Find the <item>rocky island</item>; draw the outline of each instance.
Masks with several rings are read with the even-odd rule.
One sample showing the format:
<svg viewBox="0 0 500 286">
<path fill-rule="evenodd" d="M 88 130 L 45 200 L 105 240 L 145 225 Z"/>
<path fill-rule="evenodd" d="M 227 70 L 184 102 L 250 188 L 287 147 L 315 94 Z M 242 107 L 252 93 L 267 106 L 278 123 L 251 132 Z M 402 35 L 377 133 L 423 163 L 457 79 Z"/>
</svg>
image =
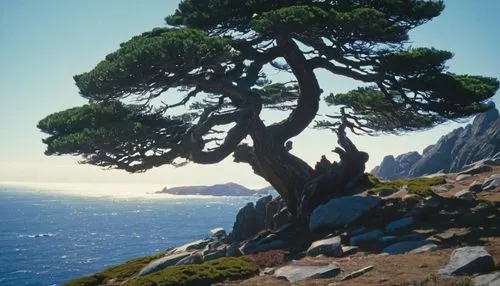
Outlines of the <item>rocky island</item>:
<svg viewBox="0 0 500 286">
<path fill-rule="evenodd" d="M 197 195 L 220 196 L 245 196 L 264 195 L 268 195 L 275 190 L 271 187 L 268 187 L 260 189 L 250 189 L 238 184 L 234 183 L 227 183 L 223 184 L 219 184 L 208 186 L 185 186 L 181 187 L 165 188 L 154 193 L 160 194 L 183 195 Z"/>
</svg>

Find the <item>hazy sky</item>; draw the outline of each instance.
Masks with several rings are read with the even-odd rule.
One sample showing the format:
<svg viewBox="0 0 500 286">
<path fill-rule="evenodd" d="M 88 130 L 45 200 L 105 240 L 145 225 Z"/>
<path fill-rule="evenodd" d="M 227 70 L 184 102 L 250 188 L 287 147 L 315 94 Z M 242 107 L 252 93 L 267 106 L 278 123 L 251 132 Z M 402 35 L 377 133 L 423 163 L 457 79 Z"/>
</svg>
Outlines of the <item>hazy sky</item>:
<svg viewBox="0 0 500 286">
<path fill-rule="evenodd" d="M 127 0 L 88 0 L 84 1 L 68 0 L 0 0 L 0 181 L 109 183 L 124 184 L 144 183 L 165 185 L 210 184 L 231 181 L 249 186 L 263 186 L 267 183 L 255 175 L 247 165 L 237 164 L 229 160 L 217 165 L 203 166 L 192 164 L 182 168 L 166 166 L 151 170 L 144 174 L 129 175 L 123 171 L 104 171 L 97 167 L 77 165 L 78 157 L 47 157 L 43 155 L 44 147 L 40 140 L 43 136 L 36 127 L 38 120 L 50 113 L 86 103 L 78 95 L 72 76 L 90 70 L 109 53 L 117 49 L 119 44 L 144 31 L 164 25 L 164 17 L 174 11 L 178 1 L 168 0 L 149 0 L 145 1 Z M 456 57 L 448 63 L 451 72 L 500 77 L 500 60 L 498 54 L 500 43 L 500 31 L 497 23 L 500 0 L 469 1 L 465 0 L 448 0 L 446 9 L 441 16 L 412 33 L 413 46 L 432 46 L 454 52 Z M 359 148 L 370 153 L 369 169 L 378 164 L 385 155 L 402 153 L 413 150 L 419 151 L 438 140 L 440 136 L 459 126 L 456 122 L 432 130 L 403 136 L 359 137 L 352 138 Z M 330 151 L 334 147 L 336 139 L 330 132 L 308 130 L 294 140 L 294 152 L 312 165 L 325 153 L 331 160 L 336 158 Z M 321 84 L 326 93 L 344 91 L 357 87 L 354 81 L 319 74 Z M 494 99 L 498 107 L 500 102 L 498 95 Z M 321 114 L 328 111 L 322 107 Z"/>
</svg>

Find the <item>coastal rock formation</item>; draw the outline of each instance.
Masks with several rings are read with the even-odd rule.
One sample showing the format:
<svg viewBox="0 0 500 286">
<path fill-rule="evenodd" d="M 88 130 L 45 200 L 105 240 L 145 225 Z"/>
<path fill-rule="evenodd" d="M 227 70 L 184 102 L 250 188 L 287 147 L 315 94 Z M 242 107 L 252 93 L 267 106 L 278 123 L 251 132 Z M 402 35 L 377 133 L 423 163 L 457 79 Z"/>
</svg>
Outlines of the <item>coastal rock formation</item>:
<svg viewBox="0 0 500 286">
<path fill-rule="evenodd" d="M 239 210 L 232 231 L 229 235 L 229 239 L 232 241 L 241 241 L 249 238 L 256 234 L 263 229 L 277 229 L 288 222 L 289 218 L 284 201 L 279 196 L 273 199 L 271 195 L 260 198 L 255 204 L 249 203 Z"/>
<path fill-rule="evenodd" d="M 479 115 L 473 120 L 472 124 L 454 130 L 448 134 L 440 138 L 437 143 L 424 149 L 422 155 L 416 152 L 410 152 L 395 157 L 391 155 L 385 157 L 380 165 L 374 168 L 371 173 L 383 179 L 390 179 L 416 177 L 441 172 L 457 172 L 461 170 L 469 164 L 490 157 L 494 157 L 500 150 L 500 118 L 499 111 L 495 108 Z"/>
</svg>

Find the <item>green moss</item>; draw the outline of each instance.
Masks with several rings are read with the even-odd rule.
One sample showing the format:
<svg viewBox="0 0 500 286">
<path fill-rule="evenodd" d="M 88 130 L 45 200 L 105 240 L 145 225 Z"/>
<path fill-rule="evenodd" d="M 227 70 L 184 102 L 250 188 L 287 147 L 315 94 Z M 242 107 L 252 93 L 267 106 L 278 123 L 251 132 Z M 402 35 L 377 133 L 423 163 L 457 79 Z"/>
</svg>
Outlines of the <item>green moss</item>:
<svg viewBox="0 0 500 286">
<path fill-rule="evenodd" d="M 248 278 L 258 273 L 258 267 L 242 257 L 237 258 L 231 257 L 226 257 L 200 264 L 172 266 L 165 269 L 145 276 L 132 279 L 125 284 L 130 286 L 147 285 L 163 285 L 201 286 L 210 285 L 227 280 L 236 280 Z"/>
<path fill-rule="evenodd" d="M 75 279 L 64 284 L 64 285 L 69 286 L 95 286 L 103 284 L 107 281 L 113 279 L 117 279 L 117 281 L 125 280 L 127 278 L 135 274 L 151 261 L 164 255 L 161 253 L 153 256 L 149 256 L 133 259 L 128 261 L 122 264 L 108 268 L 102 271 L 92 275 L 79 278 Z"/>
<path fill-rule="evenodd" d="M 404 186 L 408 186 L 408 194 L 415 194 L 423 197 L 430 196 L 434 194 L 430 187 L 437 185 L 443 184 L 447 183 L 446 182 L 445 178 L 441 177 L 428 178 L 422 177 L 424 178 L 400 179 L 396 180 L 384 181 L 379 180 L 378 178 L 368 173 L 365 180 L 368 186 L 368 192 L 372 194 L 377 194 L 383 190 L 393 190 L 397 191 Z"/>
</svg>

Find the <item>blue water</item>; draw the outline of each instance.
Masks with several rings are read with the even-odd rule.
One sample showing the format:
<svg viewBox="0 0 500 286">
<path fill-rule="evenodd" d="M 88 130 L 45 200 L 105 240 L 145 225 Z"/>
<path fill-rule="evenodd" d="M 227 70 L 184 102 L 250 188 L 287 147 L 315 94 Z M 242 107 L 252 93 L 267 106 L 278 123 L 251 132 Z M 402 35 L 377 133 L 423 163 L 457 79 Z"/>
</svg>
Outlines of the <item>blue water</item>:
<svg viewBox="0 0 500 286">
<path fill-rule="evenodd" d="M 128 199 L 94 198 L 39 193 L 0 187 L 0 285 L 59 285 L 73 278 L 93 273 L 106 267 L 120 263 L 132 258 L 150 254 L 191 241 L 206 237 L 210 229 L 221 226 L 230 231 L 238 209 L 248 202 L 257 199 L 253 197 L 180 198 L 172 199 Z"/>
</svg>

